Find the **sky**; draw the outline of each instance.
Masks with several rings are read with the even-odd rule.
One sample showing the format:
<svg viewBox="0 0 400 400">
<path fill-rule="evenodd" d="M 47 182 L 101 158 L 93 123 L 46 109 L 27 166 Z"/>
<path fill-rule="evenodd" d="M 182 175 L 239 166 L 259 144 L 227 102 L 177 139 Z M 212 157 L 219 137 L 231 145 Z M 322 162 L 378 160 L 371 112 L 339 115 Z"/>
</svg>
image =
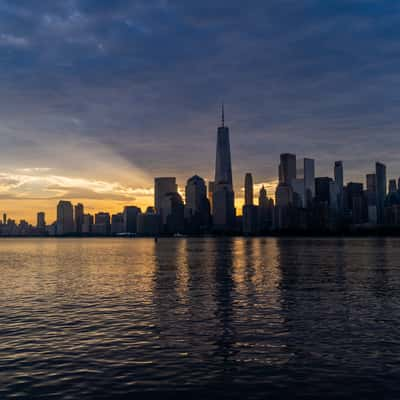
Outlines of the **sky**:
<svg viewBox="0 0 400 400">
<path fill-rule="evenodd" d="M 121 210 L 126 204 L 152 205 L 153 176 L 176 176 L 181 188 L 194 173 L 211 180 L 214 173 L 216 129 L 220 122 L 220 104 L 225 102 L 225 119 L 230 128 L 233 169 L 236 194 L 241 197 L 245 172 L 252 172 L 256 183 L 268 183 L 270 195 L 276 178 L 280 152 L 293 152 L 299 157 L 315 157 L 317 176 L 332 176 L 334 160 L 344 160 L 345 181 L 365 181 L 365 174 L 373 171 L 375 160 L 387 163 L 389 179 L 400 176 L 400 112 L 400 2 L 381 0 L 254 0 L 247 2 L 240 0 L 136 0 L 0 0 L 0 210 L 16 219 L 25 218 L 34 223 L 36 211 L 45 210 L 51 223 L 59 199 L 83 202 L 88 212 Z"/>
</svg>

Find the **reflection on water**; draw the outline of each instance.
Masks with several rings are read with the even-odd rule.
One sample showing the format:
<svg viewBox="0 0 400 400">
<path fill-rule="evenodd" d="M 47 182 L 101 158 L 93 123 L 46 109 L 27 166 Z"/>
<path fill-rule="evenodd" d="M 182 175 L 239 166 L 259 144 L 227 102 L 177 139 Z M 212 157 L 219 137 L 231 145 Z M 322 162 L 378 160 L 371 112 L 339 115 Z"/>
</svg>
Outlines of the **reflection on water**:
<svg viewBox="0 0 400 400">
<path fill-rule="evenodd" d="M 30 398 L 106 398 L 146 392 L 188 396 L 240 397 L 244 390 L 247 398 L 284 397 L 371 397 L 385 394 L 386 398 L 398 398 L 400 387 L 400 295 L 400 239 L 302 239 L 230 238 L 224 239 L 160 239 L 157 244 L 153 240 L 93 239 L 14 239 L 0 241 L 0 383 L 0 399 L 15 396 Z"/>
</svg>

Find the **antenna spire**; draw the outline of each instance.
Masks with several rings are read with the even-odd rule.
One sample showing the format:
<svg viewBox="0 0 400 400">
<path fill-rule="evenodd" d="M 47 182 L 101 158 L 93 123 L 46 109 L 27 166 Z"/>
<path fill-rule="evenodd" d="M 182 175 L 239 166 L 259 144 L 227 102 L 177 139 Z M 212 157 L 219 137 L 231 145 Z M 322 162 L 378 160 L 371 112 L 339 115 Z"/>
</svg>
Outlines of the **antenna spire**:
<svg viewBox="0 0 400 400">
<path fill-rule="evenodd" d="M 225 120 L 224 109 L 224 103 L 222 103 L 222 127 L 224 127 Z"/>
</svg>

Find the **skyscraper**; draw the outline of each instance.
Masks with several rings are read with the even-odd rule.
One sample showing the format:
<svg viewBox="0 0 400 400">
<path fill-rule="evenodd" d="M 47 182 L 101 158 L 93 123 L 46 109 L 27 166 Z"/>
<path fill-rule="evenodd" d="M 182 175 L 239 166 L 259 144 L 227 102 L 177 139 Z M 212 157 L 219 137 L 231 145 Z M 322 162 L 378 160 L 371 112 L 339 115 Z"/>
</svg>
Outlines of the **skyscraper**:
<svg viewBox="0 0 400 400">
<path fill-rule="evenodd" d="M 363 184 L 355 182 L 349 182 L 346 186 L 345 190 L 346 196 L 345 194 L 346 202 L 345 207 L 350 213 L 352 217 L 352 222 L 355 224 L 359 224 L 368 221 L 368 210 L 367 203 L 365 199 L 363 188 Z"/>
<path fill-rule="evenodd" d="M 305 187 L 304 179 L 294 178 L 296 179 L 292 179 L 292 183 L 291 184 L 293 191 L 293 202 L 296 207 L 301 208 L 306 207 L 307 203 L 306 204 Z"/>
<path fill-rule="evenodd" d="M 386 166 L 380 162 L 376 162 L 376 198 L 377 220 L 377 224 L 384 224 L 384 204 L 386 196 L 387 191 L 386 172 Z"/>
<path fill-rule="evenodd" d="M 204 203 L 207 199 L 207 190 L 205 182 L 201 177 L 195 175 L 188 179 L 185 189 L 186 209 L 190 214 L 194 214 L 200 211 L 204 205 Z"/>
<path fill-rule="evenodd" d="M 89 234 L 92 232 L 92 228 L 94 221 L 93 215 L 89 214 L 84 214 L 83 216 L 82 233 L 85 234 Z"/>
<path fill-rule="evenodd" d="M 280 155 L 280 163 L 279 168 L 280 174 L 280 183 L 285 183 L 283 184 L 291 185 L 293 179 L 296 179 L 297 174 L 296 155 L 287 153 L 285 153 Z"/>
<path fill-rule="evenodd" d="M 365 194 L 367 205 L 367 219 L 369 223 L 376 224 L 377 222 L 376 196 L 376 174 L 367 174 L 366 177 L 366 182 L 367 188 Z"/>
<path fill-rule="evenodd" d="M 177 186 L 175 177 L 156 177 L 155 180 L 155 186 L 154 190 L 155 200 L 155 208 L 157 213 L 162 214 L 162 203 L 164 196 L 168 193 L 175 192 L 179 191 Z"/>
<path fill-rule="evenodd" d="M 111 217 L 111 234 L 116 234 L 123 233 L 124 231 L 124 224 L 123 213 L 116 213 L 118 214 L 113 214 Z"/>
<path fill-rule="evenodd" d="M 256 234 L 258 230 L 258 218 L 259 216 L 258 211 L 258 207 L 254 205 L 253 179 L 251 173 L 246 173 L 245 178 L 245 200 L 242 212 L 243 228 L 243 233 L 247 235 Z"/>
<path fill-rule="evenodd" d="M 397 192 L 397 183 L 395 179 L 390 179 L 389 182 L 389 194 L 393 194 L 393 193 Z"/>
<path fill-rule="evenodd" d="M 163 227 L 165 232 L 171 234 L 180 233 L 184 233 L 184 204 L 182 198 L 179 193 L 175 192 L 171 192 L 166 194 L 163 198 L 162 205 L 162 221 Z"/>
<path fill-rule="evenodd" d="M 330 183 L 333 182 L 332 178 L 328 177 L 319 177 L 315 179 L 316 194 L 315 199 L 316 197 L 316 202 L 321 204 L 322 203 L 328 205 L 330 204 L 331 197 L 330 192 L 331 194 L 331 190 L 330 187 L 331 187 Z"/>
<path fill-rule="evenodd" d="M 215 180 L 214 179 L 215 185 L 219 186 L 223 185 L 230 188 L 232 191 L 232 177 L 231 158 L 230 147 L 229 128 L 225 126 L 224 111 L 224 106 L 222 106 L 222 124 L 218 129 L 217 146 L 216 157 Z"/>
<path fill-rule="evenodd" d="M 305 202 L 305 206 L 309 207 L 311 205 L 312 201 L 312 200 L 315 196 L 315 161 L 312 159 L 304 158 L 304 182 Z"/>
<path fill-rule="evenodd" d="M 218 130 L 216 157 L 215 178 L 214 183 L 213 206 L 213 217 L 214 229 L 217 231 L 226 231 L 234 228 L 235 222 L 234 194 L 232 180 L 231 156 L 230 151 L 229 128 L 225 126 L 224 115 L 224 107 L 222 107 L 222 123 Z"/>
<path fill-rule="evenodd" d="M 196 175 L 188 179 L 185 190 L 186 205 L 185 208 L 185 218 L 188 224 L 188 229 L 192 232 L 198 233 L 199 232 L 210 225 L 210 205 L 207 196 L 207 188 L 204 179 Z"/>
<path fill-rule="evenodd" d="M 245 178 L 245 205 L 253 205 L 254 201 L 253 186 L 253 181 L 252 174 L 250 173 L 246 173 Z"/>
<path fill-rule="evenodd" d="M 259 195 L 259 202 L 258 200 L 259 207 L 268 207 L 268 202 L 267 191 L 263 185 L 260 190 Z"/>
<path fill-rule="evenodd" d="M 72 202 L 60 200 L 57 206 L 57 235 L 64 235 L 74 233 L 75 229 L 74 228 L 73 207 L 71 203 Z"/>
<path fill-rule="evenodd" d="M 343 195 L 343 187 L 344 183 L 343 172 L 343 162 L 341 161 L 336 161 L 334 165 L 334 180 L 337 186 L 338 197 L 337 201 L 338 209 L 342 211 L 343 205 L 343 200 L 344 202 Z"/>
<path fill-rule="evenodd" d="M 264 186 L 262 186 L 259 193 L 258 208 L 258 228 L 260 232 L 266 232 L 271 226 L 272 222 L 273 206 L 268 199 L 267 195 L 267 191 Z"/>
<path fill-rule="evenodd" d="M 83 204 L 79 203 L 75 206 L 75 221 L 76 231 L 78 234 L 82 233 L 83 218 L 84 212 L 84 208 Z"/>
<path fill-rule="evenodd" d="M 43 212 L 38 212 L 37 215 L 37 229 L 41 232 L 43 233 L 44 232 L 46 228 L 45 213 Z"/>
<path fill-rule="evenodd" d="M 339 208 L 339 198 L 340 198 L 338 186 L 336 182 L 335 181 L 331 181 L 329 184 L 329 197 L 330 195 L 329 202 L 329 206 L 331 209 L 338 210 Z"/>
<path fill-rule="evenodd" d="M 110 234 L 111 226 L 111 221 L 110 214 L 107 212 L 100 212 L 96 214 L 95 215 L 95 222 L 92 226 L 92 233 L 96 235 L 108 235 Z"/>
<path fill-rule="evenodd" d="M 141 213 L 141 209 L 135 206 L 125 206 L 123 212 L 123 229 L 125 233 L 136 233 L 137 231 L 137 218 L 140 213 Z"/>
<path fill-rule="evenodd" d="M 154 207 L 148 207 L 145 213 L 138 214 L 137 219 L 137 234 L 145 236 L 156 236 L 160 233 L 161 225 L 161 218 L 159 214 L 156 214 Z"/>
<path fill-rule="evenodd" d="M 259 219 L 258 206 L 252 205 L 245 205 L 244 204 L 242 214 L 243 212 L 242 219 L 242 229 L 244 234 L 247 235 L 253 235 L 257 233 L 258 233 L 258 229 L 260 225 L 259 223 Z"/>
<path fill-rule="evenodd" d="M 367 191 L 371 192 L 376 193 L 376 174 L 367 174 L 366 177 Z"/>
<path fill-rule="evenodd" d="M 279 183 L 276 189 L 275 197 L 276 199 L 276 206 L 279 207 L 288 207 L 292 205 L 293 203 L 293 191 L 292 186 L 284 183 Z"/>
</svg>

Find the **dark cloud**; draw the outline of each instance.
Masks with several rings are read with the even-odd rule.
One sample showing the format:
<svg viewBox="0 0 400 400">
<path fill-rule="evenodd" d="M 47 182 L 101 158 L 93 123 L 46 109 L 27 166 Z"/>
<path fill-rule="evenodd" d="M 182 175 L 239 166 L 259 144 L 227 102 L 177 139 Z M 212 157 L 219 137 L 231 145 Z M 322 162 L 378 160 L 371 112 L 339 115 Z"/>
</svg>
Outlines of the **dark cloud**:
<svg viewBox="0 0 400 400">
<path fill-rule="evenodd" d="M 253 171 L 258 181 L 276 178 L 278 153 L 288 151 L 317 158 L 317 172 L 330 175 L 334 159 L 344 159 L 349 179 L 358 179 L 371 170 L 376 159 L 387 161 L 391 174 L 400 175 L 400 165 L 397 154 L 400 143 L 398 110 L 399 105 L 400 29 L 400 7 L 392 1 L 258 0 L 247 3 L 238 0 L 204 1 L 141 0 L 137 1 L 79 0 L 54 1 L 0 0 L 0 55 L 1 147 L 8 146 L 10 154 L 17 154 L 14 165 L 27 166 L 44 165 L 76 173 L 80 163 L 69 163 L 63 147 L 69 141 L 95 141 L 107 146 L 116 154 L 151 175 L 176 174 L 181 180 L 195 173 L 212 178 L 219 103 L 225 102 L 230 126 L 234 168 L 239 183 L 245 171 Z M 41 143 L 53 143 L 54 158 L 48 146 L 41 153 Z M 85 174 L 101 175 L 101 171 L 85 168 Z"/>
</svg>

